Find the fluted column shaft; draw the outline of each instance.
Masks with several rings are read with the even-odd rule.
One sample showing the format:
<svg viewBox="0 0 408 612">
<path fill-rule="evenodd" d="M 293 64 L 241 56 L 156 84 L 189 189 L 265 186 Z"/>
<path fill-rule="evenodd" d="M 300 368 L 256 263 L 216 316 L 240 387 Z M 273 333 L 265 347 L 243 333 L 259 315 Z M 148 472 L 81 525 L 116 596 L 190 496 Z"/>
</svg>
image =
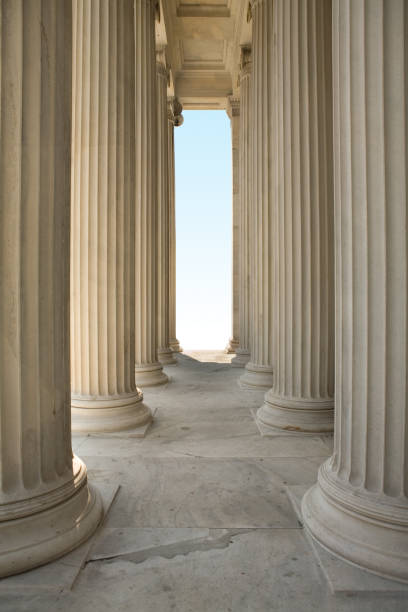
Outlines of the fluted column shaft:
<svg viewBox="0 0 408 612">
<path fill-rule="evenodd" d="M 303 512 L 307 526 L 314 537 L 335 553 L 374 572 L 408 582 L 408 372 L 407 341 L 408 319 L 407 195 L 408 177 L 408 68 L 407 59 L 408 7 L 404 0 L 374 0 L 358 2 L 351 0 L 333 0 L 333 19 L 334 138 L 336 281 L 336 417 L 334 455 L 320 468 L 318 484 L 309 491 L 303 501 Z"/>
<path fill-rule="evenodd" d="M 157 357 L 157 329 L 158 315 L 157 300 L 158 256 L 157 250 L 158 238 L 158 193 L 157 180 L 158 162 L 157 139 L 157 83 L 155 41 L 155 14 L 156 4 L 155 0 L 135 0 L 135 81 L 136 105 L 135 140 L 136 144 L 135 159 L 136 172 L 135 181 L 136 211 L 135 226 L 136 230 L 135 309 L 136 328 L 135 333 L 135 365 L 136 383 L 142 387 L 163 384 L 168 380 Z"/>
<path fill-rule="evenodd" d="M 133 0 L 125 0 L 115 4 L 107 0 L 73 0 L 74 31 L 72 164 L 71 299 L 71 383 L 72 389 L 71 400 L 74 431 L 113 431 L 145 424 L 151 417 L 135 384 L 134 369 L 135 341 L 134 292 L 135 264 L 134 196 L 135 150 L 133 132 L 135 112 L 134 79 L 134 41 Z"/>
<path fill-rule="evenodd" d="M 0 7 L 0 110 L 0 478 L 0 576 L 17 573 L 46 562 L 68 552 L 91 534 L 100 519 L 101 507 L 99 497 L 88 488 L 85 464 L 72 456 L 71 441 L 69 388 L 69 248 L 71 73 L 72 13 L 70 1 L 1 0 Z"/>
<path fill-rule="evenodd" d="M 251 49 L 247 47 L 242 50 L 240 84 L 240 118 L 239 135 L 240 139 L 239 148 L 239 197 L 240 201 L 239 214 L 239 276 L 238 280 L 239 320 L 239 346 L 236 351 L 236 356 L 232 359 L 231 364 L 236 367 L 244 367 L 250 359 L 250 323 L 251 315 L 250 311 L 251 303 L 250 280 L 250 228 L 251 218 L 250 209 L 252 194 L 252 128 L 251 101 L 251 84 L 252 62 Z"/>
<path fill-rule="evenodd" d="M 251 357 L 246 366 L 246 371 L 240 379 L 241 387 L 268 390 L 273 382 L 272 370 L 273 346 L 272 321 L 272 306 L 273 258 L 272 250 L 273 212 L 273 151 L 274 135 L 272 129 L 274 106 L 273 77 L 273 3 L 268 0 L 255 0 L 252 7 L 253 25 L 252 58 L 252 91 L 251 98 L 253 118 L 252 179 L 251 232 L 252 236 L 251 261 L 252 326 L 251 335 Z"/>
<path fill-rule="evenodd" d="M 232 319 L 232 335 L 228 342 L 227 353 L 235 353 L 239 345 L 239 310 L 240 268 L 239 264 L 240 250 L 240 197 L 239 188 L 240 184 L 239 177 L 240 134 L 240 102 L 239 98 L 229 97 L 227 111 L 230 119 L 231 125 L 232 161 L 232 309 L 231 313 Z"/>
<path fill-rule="evenodd" d="M 273 230 L 274 291 L 273 296 L 274 326 L 274 386 L 266 395 L 264 404 L 257 413 L 257 418 L 262 424 L 277 430 L 295 433 L 310 434 L 333 430 L 334 382 L 334 297 L 333 198 L 332 81 L 331 43 L 331 0 L 274 0 L 274 38 L 276 42 L 275 65 L 275 141 L 274 170 L 275 218 Z"/>
<path fill-rule="evenodd" d="M 174 352 L 183 352 L 176 334 L 176 221 L 175 198 L 175 161 L 174 138 L 174 126 L 182 124 L 182 118 L 181 114 L 182 108 L 177 99 L 171 98 L 168 102 L 168 158 L 169 168 L 168 172 L 169 186 L 169 340 L 170 346 Z"/>
<path fill-rule="evenodd" d="M 177 363 L 173 355 L 169 340 L 169 217 L 169 158 L 167 94 L 168 74 L 165 61 L 164 51 L 158 51 L 157 56 L 157 103 L 158 114 L 157 118 L 158 134 L 158 169 L 157 173 L 158 181 L 158 242 L 157 246 L 158 266 L 158 334 L 157 338 L 158 348 L 158 359 L 163 364 L 173 364 Z"/>
</svg>

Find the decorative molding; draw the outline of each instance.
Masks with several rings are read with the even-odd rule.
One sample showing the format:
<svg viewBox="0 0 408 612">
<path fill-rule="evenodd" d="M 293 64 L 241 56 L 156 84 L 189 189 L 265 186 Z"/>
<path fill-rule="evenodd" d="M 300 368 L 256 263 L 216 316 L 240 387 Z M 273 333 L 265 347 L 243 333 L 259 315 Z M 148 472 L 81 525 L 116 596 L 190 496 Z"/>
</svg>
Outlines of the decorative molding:
<svg viewBox="0 0 408 612">
<path fill-rule="evenodd" d="M 233 96 L 229 96 L 227 100 L 227 110 L 226 108 L 227 113 L 231 120 L 234 117 L 239 117 L 240 113 L 240 98 L 238 97 Z"/>
</svg>

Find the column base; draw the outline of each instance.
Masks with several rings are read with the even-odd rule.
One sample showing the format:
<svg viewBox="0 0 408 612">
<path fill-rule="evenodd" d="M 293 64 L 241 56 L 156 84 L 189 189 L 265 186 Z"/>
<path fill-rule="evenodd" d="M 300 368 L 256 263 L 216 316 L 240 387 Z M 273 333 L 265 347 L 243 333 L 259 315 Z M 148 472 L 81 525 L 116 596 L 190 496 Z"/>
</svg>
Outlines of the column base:
<svg viewBox="0 0 408 612">
<path fill-rule="evenodd" d="M 176 358 L 174 356 L 173 350 L 170 348 L 167 348 L 163 349 L 159 349 L 158 352 L 158 359 L 161 364 L 166 365 L 174 365 L 178 363 Z"/>
<path fill-rule="evenodd" d="M 136 383 L 138 387 L 144 387 L 155 386 L 165 384 L 170 381 L 167 376 L 163 371 L 162 365 L 157 362 L 156 363 L 141 365 L 135 365 L 135 373 Z"/>
<path fill-rule="evenodd" d="M 232 367 L 243 368 L 246 366 L 250 359 L 250 352 L 245 349 L 238 348 L 236 351 L 236 355 L 231 361 L 231 365 Z"/>
<path fill-rule="evenodd" d="M 263 427 L 271 430 L 271 433 L 280 433 L 296 435 L 309 435 L 324 434 L 333 432 L 334 424 L 334 400 L 328 400 L 288 399 L 275 395 L 271 390 L 266 393 L 264 404 L 257 410 L 256 419 Z"/>
<path fill-rule="evenodd" d="M 179 342 L 175 337 L 174 339 L 170 339 L 169 344 L 170 348 L 174 351 L 172 352 L 183 352 L 183 350 Z"/>
<path fill-rule="evenodd" d="M 348 485 L 338 479 L 330 469 L 331 458 L 321 466 L 317 483 L 304 496 L 302 502 L 302 512 L 306 529 L 314 539 L 327 550 L 346 561 L 384 577 L 408 583 L 408 508 L 406 500 L 395 498 L 391 499 L 384 495 L 364 493 L 359 488 Z"/>
<path fill-rule="evenodd" d="M 114 432 L 137 428 L 145 425 L 151 421 L 152 417 L 150 409 L 143 402 L 143 394 L 138 390 L 137 393 L 117 397 L 99 398 L 88 398 L 81 396 L 71 395 L 72 431 L 76 433 L 103 433 Z"/>
<path fill-rule="evenodd" d="M 74 467 L 76 474 L 74 478 L 74 493 L 67 499 L 43 511 L 29 514 L 29 502 L 27 509 L 27 515 L 17 519 L 4 520 L 0 522 L 0 578 L 23 572 L 48 563 L 68 553 L 88 539 L 94 532 L 100 523 L 103 513 L 102 502 L 98 492 L 88 485 L 85 465 L 75 456 L 74 461 Z"/>
<path fill-rule="evenodd" d="M 236 353 L 236 352 L 239 347 L 239 341 L 233 338 L 231 338 L 225 350 L 226 353 L 228 354 L 232 354 Z"/>
<path fill-rule="evenodd" d="M 246 366 L 246 372 L 240 377 L 239 382 L 240 387 L 244 389 L 263 391 L 269 390 L 273 384 L 273 371 L 271 366 L 263 366 L 248 362 Z"/>
</svg>

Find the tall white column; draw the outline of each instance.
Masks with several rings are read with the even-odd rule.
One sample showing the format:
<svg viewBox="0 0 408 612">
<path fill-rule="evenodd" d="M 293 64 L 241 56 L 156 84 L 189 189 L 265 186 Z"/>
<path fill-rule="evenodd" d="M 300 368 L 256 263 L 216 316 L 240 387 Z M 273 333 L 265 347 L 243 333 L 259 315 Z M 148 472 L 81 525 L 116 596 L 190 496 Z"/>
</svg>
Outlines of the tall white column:
<svg viewBox="0 0 408 612">
<path fill-rule="evenodd" d="M 175 162 L 174 139 L 174 127 L 183 125 L 182 106 L 176 97 L 168 100 L 168 155 L 169 169 L 168 173 L 169 181 L 169 338 L 170 346 L 174 352 L 183 352 L 176 334 L 176 227 L 175 194 Z"/>
<path fill-rule="evenodd" d="M 334 410 L 334 280 L 333 215 L 332 65 L 331 58 L 331 0 L 290 0 L 274 0 L 275 84 L 274 127 L 275 140 L 274 197 L 273 257 L 274 273 L 273 309 L 274 315 L 274 379 L 272 388 L 266 395 L 264 404 L 258 411 L 256 420 L 273 430 L 306 434 L 333 431 Z"/>
<path fill-rule="evenodd" d="M 135 365 L 136 383 L 142 387 L 166 383 L 168 379 L 157 356 L 157 334 L 158 317 L 157 300 L 158 256 L 157 248 L 158 242 L 158 190 L 157 179 L 158 163 L 157 140 L 157 85 L 155 39 L 155 22 L 156 0 L 134 0 L 135 12 L 135 76 L 136 110 L 135 138 L 136 144 L 135 158 L 136 172 L 135 182 L 136 216 L 135 220 L 136 234 L 136 266 L 135 275 L 136 283 L 135 304 L 136 318 L 135 341 L 136 346 Z"/>
<path fill-rule="evenodd" d="M 252 280 L 250 289 L 252 296 L 251 357 L 246 366 L 246 372 L 240 377 L 240 385 L 245 388 L 263 390 L 271 388 L 273 381 L 272 355 L 273 351 L 272 316 L 273 251 L 272 235 L 273 227 L 273 154 L 274 136 L 272 127 L 274 108 L 273 75 L 273 3 L 269 0 L 255 0 L 252 5 L 253 32 L 252 49 L 252 59 L 253 63 L 251 100 L 253 117 L 252 168 L 251 239 L 252 246 L 250 255 L 251 265 L 250 273 Z"/>
<path fill-rule="evenodd" d="M 305 496 L 302 504 L 305 523 L 311 534 L 327 548 L 345 559 L 381 575 L 408 582 L 408 394 L 407 390 L 408 272 L 407 208 L 408 162 L 408 63 L 407 54 L 408 6 L 404 0 L 373 0 L 362 2 L 351 0 L 333 0 L 334 139 L 336 286 L 336 411 L 335 446 L 333 456 L 320 468 L 318 482 Z"/>
<path fill-rule="evenodd" d="M 135 241 L 134 218 L 134 198 L 135 148 L 133 135 L 135 109 L 134 86 L 134 43 L 133 0 L 123 0 L 119 3 L 110 3 L 106 0 L 73 0 L 73 21 L 74 25 L 73 58 L 72 203 L 71 244 L 71 384 L 72 426 L 74 431 L 113 431 L 145 425 L 151 418 L 150 410 L 143 404 L 141 392 L 136 388 L 134 373 L 135 336 L 134 247 Z"/>
<path fill-rule="evenodd" d="M 100 498 L 88 485 L 85 465 L 72 455 L 70 422 L 69 305 L 69 243 L 72 4 L 70 0 L 0 0 L 0 109 L 0 452 L 0 576 L 14 574 L 48 562 L 70 551 L 89 537 L 98 525 L 102 510 Z"/>
<path fill-rule="evenodd" d="M 252 56 L 250 47 L 243 47 L 241 53 L 240 96 L 239 157 L 239 198 L 240 202 L 239 213 L 239 267 L 238 290 L 239 312 L 239 346 L 236 350 L 236 356 L 231 360 L 231 365 L 235 367 L 244 367 L 250 359 L 250 325 L 251 315 L 250 311 L 251 305 L 250 276 L 250 233 L 251 213 L 250 209 L 252 193 L 252 132 L 251 91 Z"/>
<path fill-rule="evenodd" d="M 169 187 L 169 159 L 167 89 L 169 75 L 167 70 L 164 50 L 158 50 L 156 55 L 157 83 L 157 103 L 158 167 L 157 175 L 158 181 L 158 241 L 157 246 L 158 268 L 158 333 L 157 337 L 158 349 L 158 359 L 163 364 L 173 364 L 177 363 L 169 343 L 169 269 Z"/>
<path fill-rule="evenodd" d="M 240 144 L 240 102 L 239 98 L 230 97 L 228 100 L 227 112 L 230 119 L 231 125 L 232 157 L 232 185 L 233 189 L 232 194 L 232 335 L 229 341 L 226 349 L 227 353 L 235 353 L 239 345 L 239 324 L 240 318 L 239 314 L 240 264 L 239 260 L 240 256 L 240 219 L 239 166 Z"/>
</svg>

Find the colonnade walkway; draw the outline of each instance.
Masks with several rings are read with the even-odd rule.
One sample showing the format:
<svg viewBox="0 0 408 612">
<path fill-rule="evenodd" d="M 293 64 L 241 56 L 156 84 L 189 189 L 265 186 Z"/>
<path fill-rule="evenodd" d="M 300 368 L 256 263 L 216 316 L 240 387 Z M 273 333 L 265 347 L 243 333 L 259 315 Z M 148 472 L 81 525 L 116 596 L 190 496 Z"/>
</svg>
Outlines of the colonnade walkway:
<svg viewBox="0 0 408 612">
<path fill-rule="evenodd" d="M 225 354 L 201 352 L 178 356 L 179 365 L 165 368 L 172 383 L 145 391 L 145 403 L 156 410 L 154 422 L 144 438 L 135 438 L 126 433 L 73 437 L 73 449 L 87 464 L 90 481 L 100 489 L 104 497 L 107 513 L 103 524 L 92 540 L 60 560 L 33 571 L 0 580 L 0 611 L 5 612 L 36 611 L 117 612 L 242 612 L 268 611 L 370 612 L 374 610 L 407 611 L 408 586 L 384 580 L 347 565 L 320 551 L 320 559 L 313 551 L 291 502 L 316 480 L 318 467 L 331 452 L 331 437 L 261 436 L 250 413 L 262 404 L 263 393 L 240 390 L 237 380 L 242 371 L 229 365 L 230 357 Z"/>
</svg>

